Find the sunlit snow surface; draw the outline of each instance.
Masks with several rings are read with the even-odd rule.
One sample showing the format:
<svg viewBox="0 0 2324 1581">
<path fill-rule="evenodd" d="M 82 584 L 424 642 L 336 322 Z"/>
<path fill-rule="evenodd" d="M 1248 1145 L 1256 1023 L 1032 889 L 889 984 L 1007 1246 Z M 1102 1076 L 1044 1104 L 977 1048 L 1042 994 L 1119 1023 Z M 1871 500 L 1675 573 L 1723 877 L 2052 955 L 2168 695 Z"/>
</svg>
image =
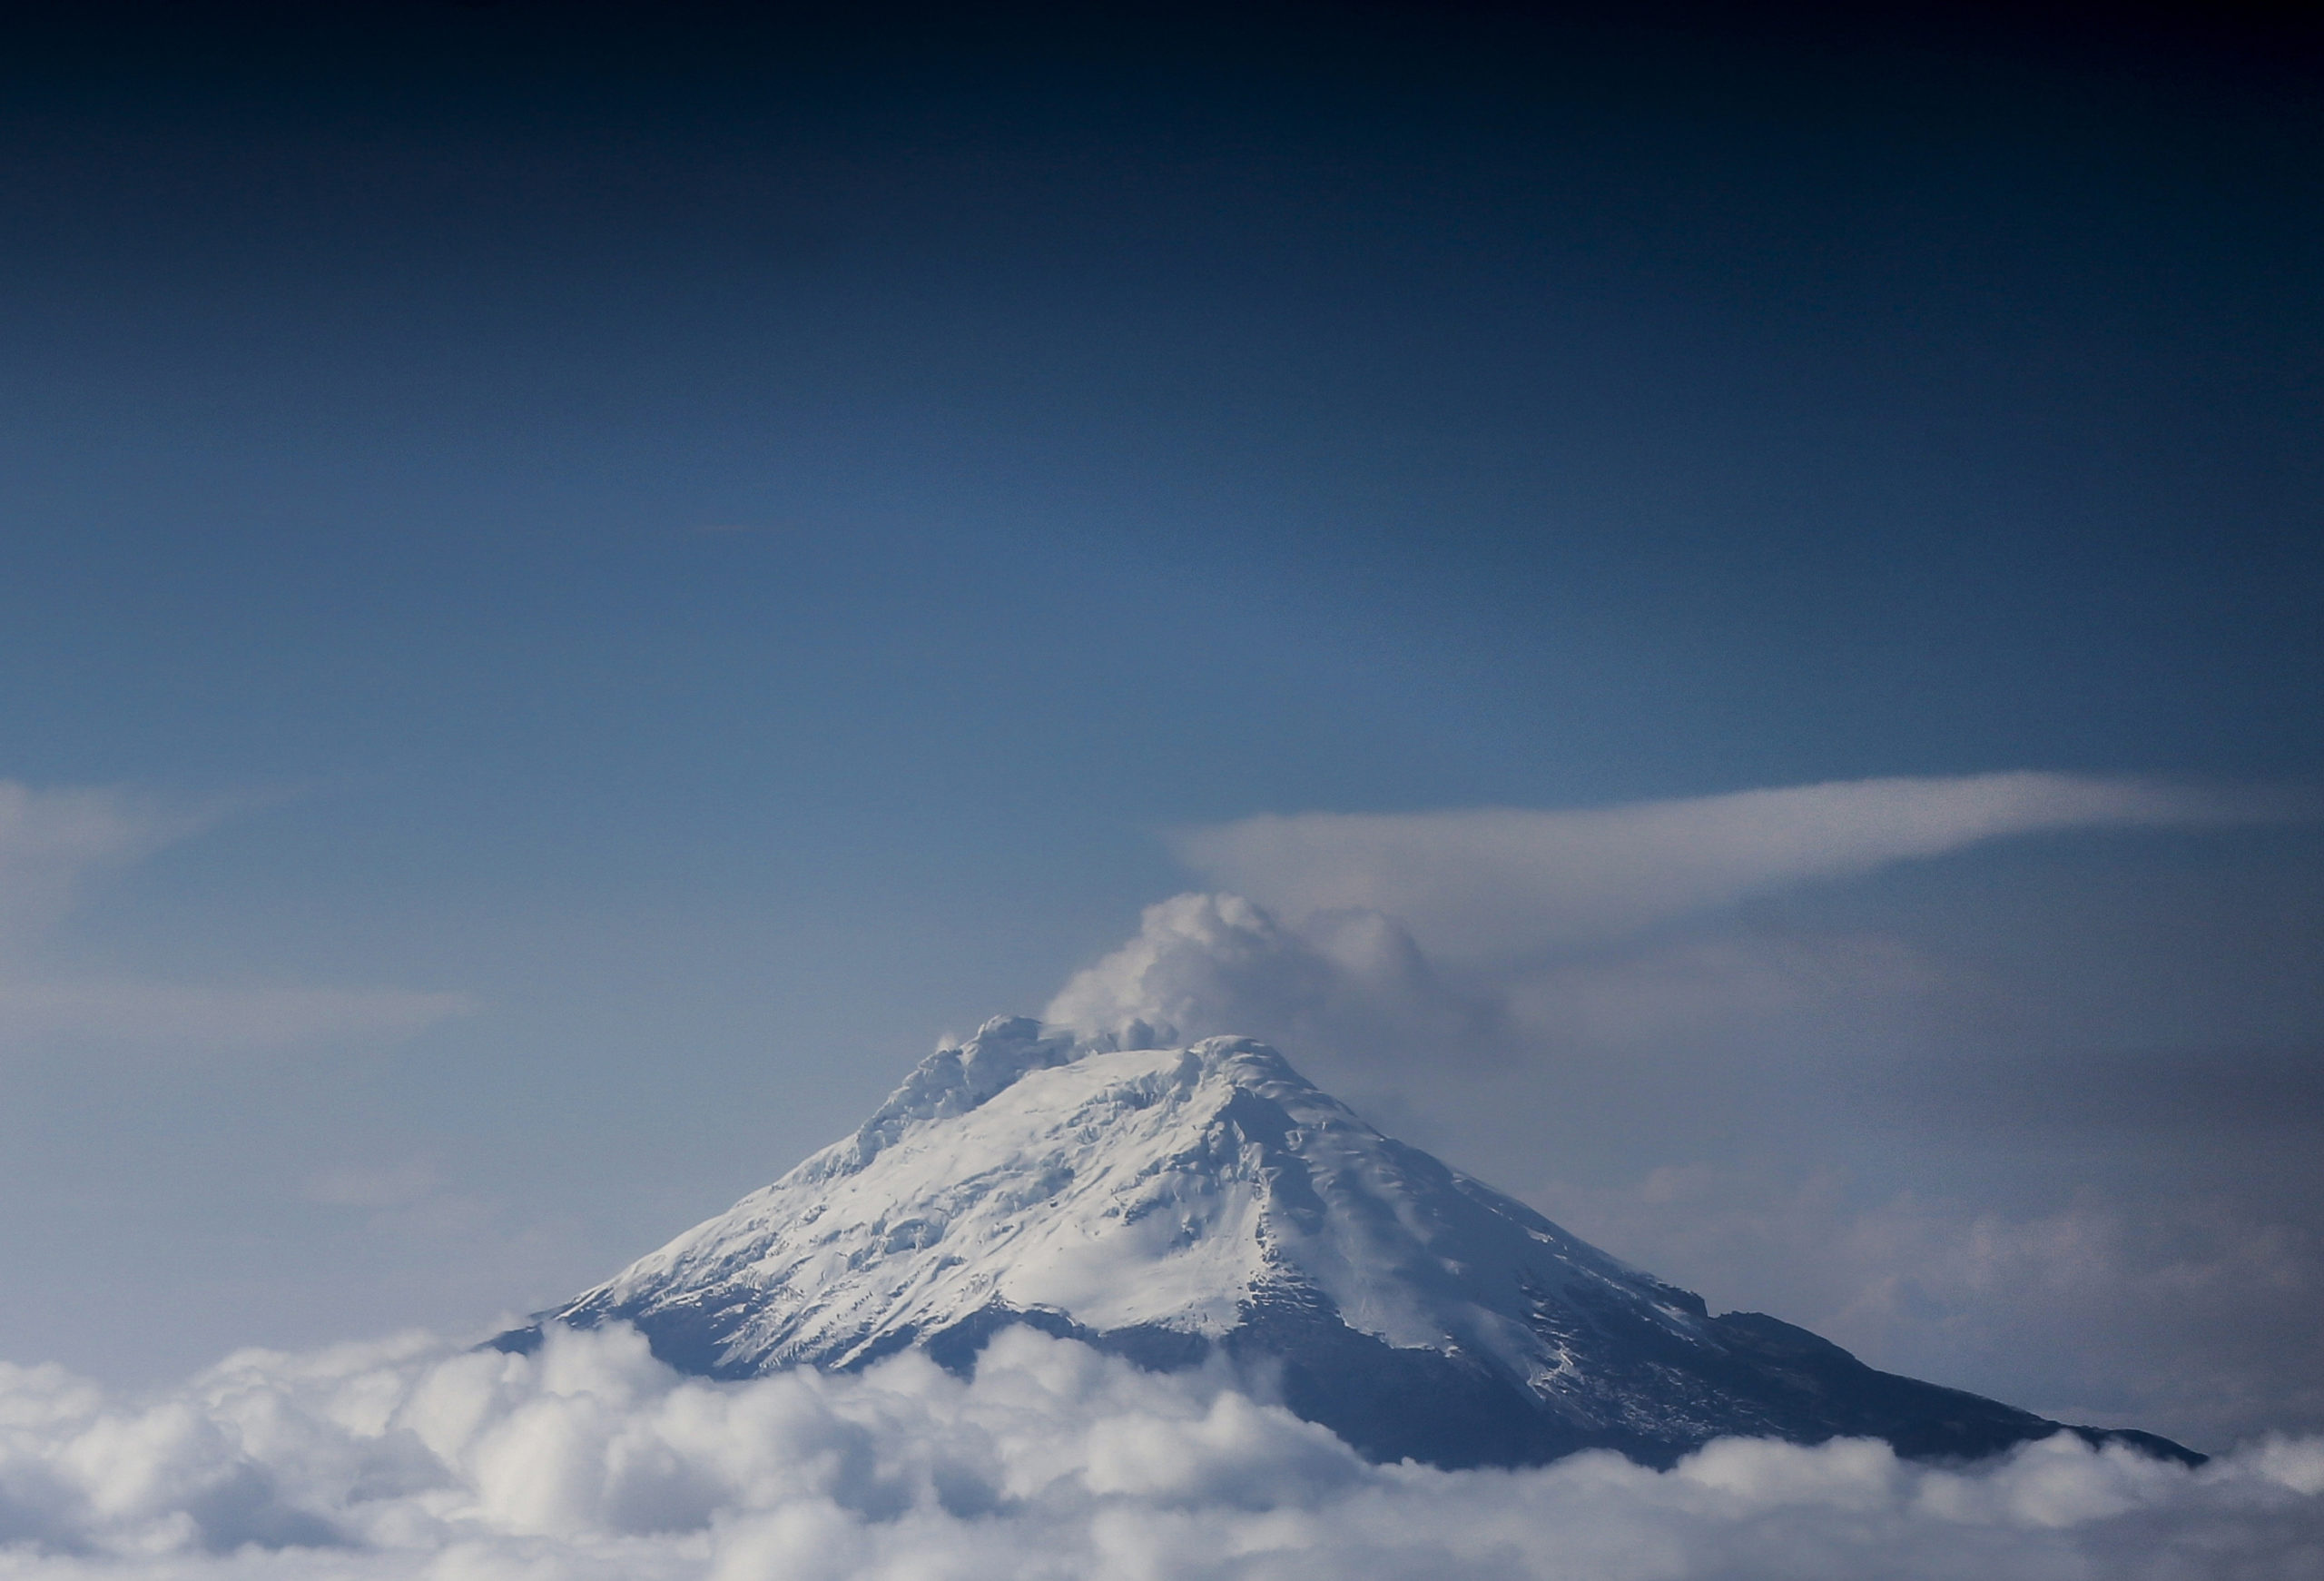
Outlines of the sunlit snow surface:
<svg viewBox="0 0 2324 1581">
<path fill-rule="evenodd" d="M 865 1129 L 616 1277 L 606 1292 L 615 1303 L 672 1285 L 753 1298 L 760 1312 L 734 1339 L 734 1359 L 781 1363 L 805 1356 L 839 1366 L 898 1328 L 942 1328 L 998 1299 L 1019 1308 L 1056 1307 L 1102 1329 L 1173 1320 L 1196 1332 L 1222 1333 L 1236 1321 L 1237 1301 L 1265 1271 L 1258 1258 L 1258 1201 L 1248 1180 L 1198 1167 L 1209 1120 L 1232 1086 L 1189 1052 L 1114 1053 L 1029 1073 L 978 1107 L 975 1125 L 901 1123 L 894 1103 Z"/>
<path fill-rule="evenodd" d="M 1002 1018 L 925 1060 L 862 1129 L 552 1314 L 572 1327 L 633 1322 L 663 1360 L 701 1376 L 738 1379 L 798 1365 L 845 1371 L 914 1346 L 957 1372 L 995 1329 L 1022 1320 L 1168 1370 L 1224 1349 L 1255 1391 L 1340 1433 L 1373 1460 L 1423 1459 L 1440 1467 L 1539 1464 L 1581 1448 L 1614 1448 L 1659 1467 L 1720 1435 L 1778 1436 L 1803 1442 L 1867 1433 L 1926 1456 L 1976 1456 L 2050 1433 L 2057 1425 L 2004 1405 L 1875 1372 L 1814 1336 L 1757 1314 L 1710 1315 L 1701 1301 L 1577 1240 L 1524 1205 L 1369 1126 L 1263 1043 L 1217 1037 L 1184 1048 L 1098 1048 L 1029 1020 Z"/>
<path fill-rule="evenodd" d="M 1842 1439 L 1814 1449 L 1761 1440 L 1722 1439 L 1662 1473 L 1599 1452 L 1531 1470 L 1454 1472 L 1366 1464 L 1319 1428 L 1239 1396 L 1211 1373 L 1156 1374 L 1021 1328 L 999 1334 L 969 1382 L 910 1352 L 852 1376 L 799 1371 L 735 1384 L 682 1378 L 655 1362 L 634 1330 L 553 1331 L 535 1356 L 478 1352 L 421 1339 L 299 1356 L 246 1352 L 161 1398 L 118 1399 L 53 1369 L 0 1368 L 0 1576 L 488 1581 L 1339 1581 L 1369 1577 L 1648 1581 L 1651 1578 L 1937 1577 L 2313 1580 L 2324 1552 L 2324 1439 L 2255 1444 L 2196 1470 L 2060 1436 L 1966 1471 L 1900 1462 L 1880 1443 Z"/>
<path fill-rule="evenodd" d="M 1384 1136 L 1304 1080 L 1273 1050 L 1246 1039 L 1214 1039 L 1187 1049 L 1086 1052 L 1024 1021 L 996 1021 L 962 1049 L 939 1051 L 864 1128 L 575 1301 L 570 1315 L 649 1318 L 673 1306 L 748 1314 L 723 1336 L 719 1369 L 732 1373 L 803 1362 L 842 1368 L 904 1337 L 937 1332 L 992 1304 L 1059 1312 L 1093 1331 L 1151 1325 L 1213 1338 L 1230 1330 L 1265 1284 L 1289 1280 L 1326 1294 L 1348 1326 L 1397 1347 L 1480 1349 L 1549 1390 L 1571 1362 L 1565 1348 L 1528 1321 L 1527 1305 L 1576 1291 L 1690 1339 L 1700 1325 L 1667 1288 L 1560 1230 L 1526 1208 Z"/>
</svg>

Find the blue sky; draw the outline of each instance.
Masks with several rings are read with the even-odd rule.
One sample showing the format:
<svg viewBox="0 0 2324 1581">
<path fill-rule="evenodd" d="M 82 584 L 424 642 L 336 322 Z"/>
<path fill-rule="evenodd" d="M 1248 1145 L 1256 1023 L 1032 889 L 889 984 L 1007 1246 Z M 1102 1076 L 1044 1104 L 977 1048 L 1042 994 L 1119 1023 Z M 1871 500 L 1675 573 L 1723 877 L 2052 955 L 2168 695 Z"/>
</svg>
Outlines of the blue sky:
<svg viewBox="0 0 2324 1581">
<path fill-rule="evenodd" d="M 473 1327 L 569 1293 L 848 1129 L 939 1034 L 1047 1001 L 1203 874 L 1174 855 L 1174 835 L 1262 815 L 1601 807 L 1837 781 L 2019 772 L 2313 793 L 2320 762 L 2317 104 L 2310 81 L 2224 50 L 2014 35 L 1612 26 L 1289 10 L 1244 21 L 956 23 L 907 33 L 509 5 L 356 9 L 337 21 L 201 11 L 35 40 L 0 112 L 13 240 L 0 262 L 0 777 L 29 788 L 23 890 L 0 975 L 31 986 L 0 1057 L 0 1252 L 32 1294 L 0 1315 L 0 1357 L 163 1377 L 241 1342 L 303 1343 L 409 1322 Z M 1568 1008 L 1487 1050 L 1304 1051 L 1388 1121 L 1657 1270 L 1828 1329 L 1886 1365 L 2182 1433 L 2253 1429 L 2155 1381 L 2198 1336 L 2102 1326 L 2157 1270 L 2200 1269 L 2234 1339 L 2209 1365 L 2295 1424 L 2324 1419 L 2324 1368 L 2288 1313 L 2318 1285 L 2319 844 L 2297 816 L 2248 826 L 2040 831 L 1835 879 L 1780 881 L 1661 924 L 1659 965 L 1582 950 L 1539 981 Z M 1773 940 L 1823 996 L 1617 1036 L 1576 1009 Z M 2028 1295 L 1957 1262 L 1979 1226 L 2112 1250 L 2089 1288 Z M 71 854 L 41 829 L 113 819 Z"/>
</svg>

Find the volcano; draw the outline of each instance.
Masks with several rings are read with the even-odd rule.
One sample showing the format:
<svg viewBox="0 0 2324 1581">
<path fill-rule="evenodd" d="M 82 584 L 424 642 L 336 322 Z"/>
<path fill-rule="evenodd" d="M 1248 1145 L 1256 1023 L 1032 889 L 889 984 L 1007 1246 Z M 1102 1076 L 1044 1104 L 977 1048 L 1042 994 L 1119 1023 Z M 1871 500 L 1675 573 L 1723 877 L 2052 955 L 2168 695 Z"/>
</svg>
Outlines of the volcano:
<svg viewBox="0 0 2324 1581">
<path fill-rule="evenodd" d="M 496 1346 L 521 1351 L 539 1343 L 543 1325 L 635 1324 L 661 1359 L 685 1372 L 732 1379 L 799 1367 L 852 1371 L 911 1347 L 960 1373 L 1001 1327 L 1024 1323 L 1162 1370 L 1223 1362 L 1247 1388 L 1331 1429 L 1368 1457 L 1456 1467 L 1531 1465 L 1596 1448 L 1662 1467 L 1717 1437 L 1881 1438 L 1908 1457 L 1970 1459 L 2063 1430 L 2194 1464 L 2202 1457 L 2148 1433 L 2069 1427 L 1981 1397 L 1876 1370 L 1810 1332 L 1756 1312 L 1709 1313 L 1702 1298 L 1625 1265 L 1512 1199 L 1368 1125 L 1260 1042 L 1218 1037 L 1177 1049 L 1097 1046 L 1023 1018 L 997 1020 L 927 1058 L 858 1131 Z"/>
</svg>

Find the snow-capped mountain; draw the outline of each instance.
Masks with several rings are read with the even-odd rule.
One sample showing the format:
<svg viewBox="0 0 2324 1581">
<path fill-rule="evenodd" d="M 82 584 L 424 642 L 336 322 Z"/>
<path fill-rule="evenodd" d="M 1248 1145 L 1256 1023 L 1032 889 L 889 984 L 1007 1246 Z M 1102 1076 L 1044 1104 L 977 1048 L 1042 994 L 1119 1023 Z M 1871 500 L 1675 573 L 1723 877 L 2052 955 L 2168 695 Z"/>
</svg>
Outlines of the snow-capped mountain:
<svg viewBox="0 0 2324 1581">
<path fill-rule="evenodd" d="M 1026 1019 L 1000 1019 L 926 1060 L 858 1132 L 548 1315 L 545 1322 L 636 1324 L 663 1359 L 684 1370 L 731 1378 L 800 1365 L 849 1370 L 912 1345 L 960 1370 L 998 1327 L 1022 1321 L 1165 1369 L 1222 1353 L 1251 1383 L 1377 1458 L 1415 1457 L 1445 1466 L 1531 1463 L 1600 1446 L 1660 1465 L 1718 1435 L 1881 1436 L 1909 1455 L 1976 1456 L 2057 1430 L 2059 1424 L 1978 1397 L 1873 1370 L 1815 1335 L 1758 1314 L 1709 1315 L 1701 1299 L 1620 1263 L 1514 1201 L 1372 1128 L 1258 1042 L 1220 1037 L 1186 1048 L 1096 1049 Z M 2191 1459 L 2190 1452 L 2151 1436 L 2077 1430 Z M 538 1339 L 537 1326 L 495 1342 L 518 1349 Z"/>
</svg>

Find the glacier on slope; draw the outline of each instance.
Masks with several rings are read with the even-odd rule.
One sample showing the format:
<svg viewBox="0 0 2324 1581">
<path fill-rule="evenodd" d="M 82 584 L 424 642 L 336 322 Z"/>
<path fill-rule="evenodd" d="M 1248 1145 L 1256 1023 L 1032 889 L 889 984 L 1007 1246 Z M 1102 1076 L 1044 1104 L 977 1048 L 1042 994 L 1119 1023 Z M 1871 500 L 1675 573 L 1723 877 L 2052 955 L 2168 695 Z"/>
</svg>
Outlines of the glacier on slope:
<svg viewBox="0 0 2324 1581">
<path fill-rule="evenodd" d="M 1700 1298 L 1624 1265 L 1514 1201 L 1372 1128 L 1256 1041 L 1218 1037 L 1185 1048 L 1097 1048 L 1023 1019 L 995 1019 L 966 1043 L 931 1054 L 858 1131 L 552 1313 L 545 1322 L 635 1324 L 664 1361 L 709 1377 L 748 1377 L 795 1366 L 851 1370 L 912 1345 L 960 1371 L 997 1328 L 1022 1321 L 1164 1369 L 1220 1356 L 1248 1382 L 1377 1459 L 1416 1458 L 1448 1467 L 1539 1463 L 1583 1448 L 1609 1448 L 1660 1466 L 1715 1437 L 1744 1433 L 1811 1442 L 1846 1434 L 1883 1437 L 1905 1454 L 1972 1457 L 2059 1430 L 2060 1424 L 1975 1396 L 1876 1371 L 1809 1332 L 1754 1313 L 1709 1314 Z M 2147 1435 L 2075 1430 L 2191 1460 L 2190 1451 Z M 496 1340 L 507 1349 L 537 1342 L 538 1326 Z"/>
</svg>

